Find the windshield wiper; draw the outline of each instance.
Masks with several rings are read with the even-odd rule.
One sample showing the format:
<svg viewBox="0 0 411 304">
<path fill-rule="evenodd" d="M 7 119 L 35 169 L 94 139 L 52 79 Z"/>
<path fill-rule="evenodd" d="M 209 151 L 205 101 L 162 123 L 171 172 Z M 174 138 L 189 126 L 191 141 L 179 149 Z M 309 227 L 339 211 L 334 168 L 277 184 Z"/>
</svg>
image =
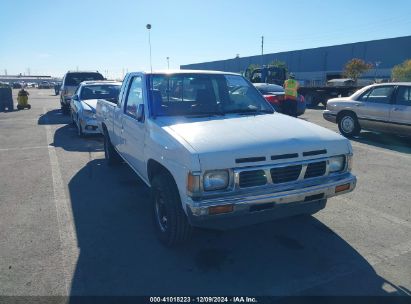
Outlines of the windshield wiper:
<svg viewBox="0 0 411 304">
<path fill-rule="evenodd" d="M 238 109 L 236 110 L 231 110 L 223 112 L 226 114 L 230 113 L 235 114 L 244 115 L 253 114 L 251 115 L 262 114 L 272 114 L 275 112 L 271 110 L 247 109 Z"/>
<path fill-rule="evenodd" d="M 199 117 L 203 117 L 220 116 L 224 116 L 225 114 L 226 113 L 218 112 L 199 112 L 197 113 L 193 113 L 185 114 L 186 117 L 193 117 L 195 118 Z"/>
</svg>

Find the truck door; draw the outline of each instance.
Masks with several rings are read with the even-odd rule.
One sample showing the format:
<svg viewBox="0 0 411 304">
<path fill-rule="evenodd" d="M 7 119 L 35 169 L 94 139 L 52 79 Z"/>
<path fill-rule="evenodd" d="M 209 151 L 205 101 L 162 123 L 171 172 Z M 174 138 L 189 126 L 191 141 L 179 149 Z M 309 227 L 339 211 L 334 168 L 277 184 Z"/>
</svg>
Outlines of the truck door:
<svg viewBox="0 0 411 304">
<path fill-rule="evenodd" d="M 123 129 L 123 114 L 124 102 L 129 86 L 129 82 L 130 76 L 128 73 L 124 79 L 119 95 L 117 105 L 114 109 L 113 117 L 112 115 L 113 125 L 113 134 L 111 140 L 112 143 L 121 154 L 122 152 L 123 144 L 124 144 L 122 135 Z"/>
<path fill-rule="evenodd" d="M 411 132 L 411 86 L 399 86 L 396 95 L 395 102 L 392 107 L 390 114 L 390 123 L 392 131 L 399 134 L 409 135 Z"/>
<path fill-rule="evenodd" d="M 122 123 L 120 135 L 120 140 L 122 143 L 121 153 L 127 161 L 138 173 L 142 174 L 145 170 L 144 148 L 145 138 L 145 119 L 140 119 L 138 116 L 138 112 L 139 108 L 144 107 L 143 83 L 143 79 L 142 75 L 135 75 L 130 77 L 130 79 L 127 92 L 123 99 L 124 105 L 122 116 Z"/>
</svg>

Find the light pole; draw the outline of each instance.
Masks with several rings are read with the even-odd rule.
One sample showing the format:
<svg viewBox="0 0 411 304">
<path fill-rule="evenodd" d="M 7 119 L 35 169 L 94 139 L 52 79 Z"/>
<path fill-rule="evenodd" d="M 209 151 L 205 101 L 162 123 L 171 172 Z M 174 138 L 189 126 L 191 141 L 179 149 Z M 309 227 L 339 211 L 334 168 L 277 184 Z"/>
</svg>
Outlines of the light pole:
<svg viewBox="0 0 411 304">
<path fill-rule="evenodd" d="M 152 59 L 151 44 L 151 35 L 150 37 L 151 24 L 147 24 L 146 27 L 148 31 L 149 44 L 150 56 L 150 69 L 152 73 Z"/>
<path fill-rule="evenodd" d="M 167 67 L 169 71 L 169 57 L 168 56 L 166 57 L 167 61 Z"/>
<path fill-rule="evenodd" d="M 261 36 L 261 68 L 263 68 L 263 63 L 264 47 L 264 36 Z"/>
<path fill-rule="evenodd" d="M 374 81 L 377 82 L 377 72 L 378 68 L 381 63 L 381 61 L 377 61 L 376 63 L 375 61 L 375 70 Z"/>
</svg>

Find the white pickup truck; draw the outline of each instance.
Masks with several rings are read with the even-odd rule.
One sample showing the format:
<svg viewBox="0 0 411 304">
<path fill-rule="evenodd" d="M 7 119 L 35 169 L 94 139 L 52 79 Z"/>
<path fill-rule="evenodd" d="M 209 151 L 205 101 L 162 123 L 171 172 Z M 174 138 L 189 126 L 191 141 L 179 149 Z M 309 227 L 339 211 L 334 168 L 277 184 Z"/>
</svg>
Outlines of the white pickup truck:
<svg viewBox="0 0 411 304">
<path fill-rule="evenodd" d="M 331 131 L 311 123 L 274 112 L 271 106 L 250 82 L 238 74 L 219 72 L 182 70 L 171 72 L 139 72 L 127 74 L 121 88 L 117 105 L 101 100 L 97 104 L 97 118 L 98 126 L 104 135 L 105 156 L 109 165 L 124 160 L 151 189 L 151 198 L 156 229 L 161 242 L 170 246 L 185 241 L 191 236 L 192 226 L 224 229 L 271 220 L 282 217 L 303 214 L 312 214 L 324 208 L 329 197 L 353 191 L 357 178 L 351 174 L 352 148 L 349 140 Z"/>
</svg>

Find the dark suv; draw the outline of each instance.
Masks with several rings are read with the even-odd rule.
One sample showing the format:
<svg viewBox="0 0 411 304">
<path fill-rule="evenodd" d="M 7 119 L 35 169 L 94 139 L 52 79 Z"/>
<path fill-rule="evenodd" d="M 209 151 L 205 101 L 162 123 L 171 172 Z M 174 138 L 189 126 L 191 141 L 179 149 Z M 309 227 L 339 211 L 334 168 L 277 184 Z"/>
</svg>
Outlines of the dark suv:
<svg viewBox="0 0 411 304">
<path fill-rule="evenodd" d="M 105 80 L 102 74 L 98 72 L 80 71 L 74 71 L 76 72 L 68 71 L 63 78 L 60 93 L 60 102 L 62 111 L 64 114 L 68 114 L 70 110 L 70 103 L 72 95 L 74 94 L 80 83 L 84 81 L 101 80 Z"/>
</svg>

